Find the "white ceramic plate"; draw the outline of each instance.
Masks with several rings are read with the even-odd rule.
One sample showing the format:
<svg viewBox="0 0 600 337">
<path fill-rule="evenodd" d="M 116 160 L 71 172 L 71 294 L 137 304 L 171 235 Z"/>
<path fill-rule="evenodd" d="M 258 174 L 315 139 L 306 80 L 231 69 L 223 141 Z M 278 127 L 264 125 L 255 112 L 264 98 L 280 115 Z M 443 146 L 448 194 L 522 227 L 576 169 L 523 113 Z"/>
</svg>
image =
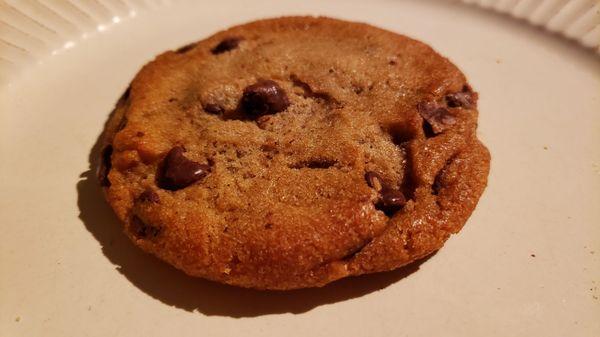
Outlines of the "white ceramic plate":
<svg viewBox="0 0 600 337">
<path fill-rule="evenodd" d="M 600 336 L 600 61 L 595 52 L 517 20 L 474 7 L 442 1 L 254 1 L 249 4 L 228 0 L 200 3 L 131 0 L 79 1 L 62 1 L 25 0 L 0 2 L 0 49 L 8 59 L 0 58 L 0 71 L 5 83 L 0 95 L 0 336 Z M 140 66 L 165 49 L 177 47 L 239 22 L 282 14 L 320 14 L 367 22 L 426 41 L 461 67 L 480 94 L 480 137 L 492 152 L 492 169 L 487 190 L 463 231 L 451 238 L 441 251 L 420 265 L 399 271 L 340 281 L 324 288 L 280 293 L 245 290 L 193 279 L 138 251 L 128 242 L 102 198 L 87 161 L 109 111 Z M 22 11 L 44 23 L 40 26 L 23 18 L 22 33 L 15 32 L 14 12 Z M 27 49 L 11 41 L 26 38 Z M 65 12 L 66 20 L 51 18 Z M 97 26 L 111 20 L 118 24 Z"/>
</svg>

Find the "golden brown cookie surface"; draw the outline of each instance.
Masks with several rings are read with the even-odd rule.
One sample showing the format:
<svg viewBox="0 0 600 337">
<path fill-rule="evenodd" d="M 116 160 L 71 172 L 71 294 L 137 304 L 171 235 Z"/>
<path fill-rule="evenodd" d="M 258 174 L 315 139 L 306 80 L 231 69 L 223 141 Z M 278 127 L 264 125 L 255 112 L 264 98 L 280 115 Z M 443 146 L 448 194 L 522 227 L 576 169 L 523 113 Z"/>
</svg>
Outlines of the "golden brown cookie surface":
<svg viewBox="0 0 600 337">
<path fill-rule="evenodd" d="M 285 289 L 318 286 L 346 276 L 394 269 L 429 254 L 441 247 L 450 234 L 459 231 L 473 210 L 486 184 L 490 156 L 475 134 L 477 123 L 476 96 L 457 67 L 422 43 L 367 25 L 325 18 L 293 17 L 259 21 L 231 28 L 177 51 L 164 53 L 143 68 L 118 103 L 105 131 L 104 167 L 100 171 L 107 198 L 135 244 L 189 274 L 231 284 L 264 289 Z"/>
</svg>

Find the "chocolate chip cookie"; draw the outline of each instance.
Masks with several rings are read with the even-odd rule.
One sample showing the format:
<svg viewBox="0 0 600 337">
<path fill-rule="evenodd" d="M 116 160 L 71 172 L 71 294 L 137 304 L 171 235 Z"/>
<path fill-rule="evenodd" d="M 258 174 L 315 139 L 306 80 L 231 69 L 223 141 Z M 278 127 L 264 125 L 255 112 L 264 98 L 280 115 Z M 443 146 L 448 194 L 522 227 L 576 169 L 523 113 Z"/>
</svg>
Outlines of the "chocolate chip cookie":
<svg viewBox="0 0 600 337">
<path fill-rule="evenodd" d="M 162 54 L 142 68 L 120 100 L 106 125 L 99 177 L 107 199 L 124 226 L 126 234 L 140 247 L 189 274 L 238 286 L 265 289 L 287 289 L 320 286 L 344 277 L 395 269 L 437 251 L 451 234 L 459 231 L 475 207 L 485 187 L 489 168 L 489 153 L 476 137 L 478 96 L 457 67 L 423 43 L 369 25 L 319 17 L 285 17 L 254 22 L 231 28 L 201 41 Z"/>
</svg>

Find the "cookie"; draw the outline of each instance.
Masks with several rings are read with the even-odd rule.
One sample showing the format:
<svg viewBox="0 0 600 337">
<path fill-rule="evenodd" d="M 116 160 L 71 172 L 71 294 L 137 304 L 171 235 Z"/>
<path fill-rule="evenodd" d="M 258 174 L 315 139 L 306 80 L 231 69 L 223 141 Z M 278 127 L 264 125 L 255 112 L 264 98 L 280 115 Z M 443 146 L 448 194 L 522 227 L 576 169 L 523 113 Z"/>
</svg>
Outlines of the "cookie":
<svg viewBox="0 0 600 337">
<path fill-rule="evenodd" d="M 142 68 L 120 100 L 106 125 L 99 177 L 108 201 L 135 245 L 191 275 L 238 286 L 262 289 L 288 289 L 320 286 L 344 277 L 395 269 L 428 255 L 440 248 L 450 235 L 459 231 L 474 209 L 486 185 L 490 155 L 476 137 L 478 96 L 455 65 L 421 42 L 365 24 L 318 17 L 287 17 L 257 21 L 231 28 L 199 42 L 162 54 Z"/>
</svg>

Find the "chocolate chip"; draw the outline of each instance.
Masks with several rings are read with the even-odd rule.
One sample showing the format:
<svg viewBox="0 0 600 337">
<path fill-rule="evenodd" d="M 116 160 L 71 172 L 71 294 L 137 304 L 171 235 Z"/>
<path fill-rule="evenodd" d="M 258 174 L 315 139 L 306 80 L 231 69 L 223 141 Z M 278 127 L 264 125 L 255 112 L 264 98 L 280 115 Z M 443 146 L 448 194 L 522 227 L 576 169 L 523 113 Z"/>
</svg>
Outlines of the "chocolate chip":
<svg viewBox="0 0 600 337">
<path fill-rule="evenodd" d="M 456 123 L 456 118 L 452 115 L 448 109 L 440 105 L 435 102 L 420 102 L 417 107 L 419 114 L 421 115 L 428 125 L 424 125 L 424 129 L 427 136 L 428 133 L 438 134 L 447 129 Z M 430 130 L 426 129 L 430 126 Z"/>
<path fill-rule="evenodd" d="M 101 186 L 108 187 L 111 185 L 110 181 L 108 178 L 108 174 L 111 168 L 111 157 L 113 150 L 112 145 L 107 145 L 102 151 L 101 158 L 101 162 L 97 174 L 99 180 L 101 184 Z"/>
<path fill-rule="evenodd" d="M 223 40 L 213 48 L 211 50 L 212 53 L 216 55 L 216 54 L 220 54 L 234 49 L 237 48 L 241 40 L 240 38 L 234 37 L 230 37 L 232 38 L 227 38 Z"/>
<path fill-rule="evenodd" d="M 224 111 L 224 109 L 220 106 L 216 104 L 212 103 L 208 103 L 203 106 L 203 108 L 207 113 L 214 114 L 222 114 Z"/>
<path fill-rule="evenodd" d="M 365 179 L 368 185 L 374 189 L 379 193 L 379 197 L 375 205 L 376 208 L 385 212 L 388 216 L 391 215 L 403 207 L 406 203 L 406 199 L 403 193 L 399 190 L 392 188 L 384 182 L 381 176 L 377 173 L 372 171 L 365 172 Z"/>
<path fill-rule="evenodd" d="M 185 45 L 181 47 L 176 50 L 175 49 L 175 53 L 179 54 L 183 54 L 193 49 L 196 45 L 196 43 L 191 43 L 186 45 Z"/>
<path fill-rule="evenodd" d="M 157 203 L 161 200 L 160 199 L 157 193 L 151 190 L 147 190 L 143 192 L 138 196 L 137 200 L 141 202 L 148 202 Z"/>
<path fill-rule="evenodd" d="M 186 150 L 181 146 L 177 146 L 170 150 L 163 161 L 162 166 L 159 171 L 157 182 L 160 188 L 174 191 L 184 188 L 205 177 L 209 171 L 209 166 L 195 162 L 186 158 L 183 154 Z"/>
<path fill-rule="evenodd" d="M 381 192 L 381 196 L 380 200 L 376 205 L 376 207 L 384 211 L 388 215 L 397 211 L 403 207 L 406 203 L 406 199 L 401 191 L 392 189 L 385 188 Z"/>
<path fill-rule="evenodd" d="M 156 237 L 160 234 L 161 228 L 148 224 L 136 215 L 133 215 L 131 223 L 131 229 L 134 235 L 140 238 L 152 238 Z"/>
<path fill-rule="evenodd" d="M 467 109 L 471 108 L 474 104 L 476 100 L 476 94 L 471 91 L 470 87 L 465 85 L 461 92 L 453 93 L 449 94 L 445 96 L 446 103 L 448 106 L 453 108 L 458 107 L 462 107 Z"/>
<path fill-rule="evenodd" d="M 263 115 L 272 114 L 285 110 L 290 104 L 289 100 L 285 92 L 275 81 L 269 80 L 259 80 L 258 82 L 245 88 L 241 101 L 241 107 L 245 113 L 255 118 Z"/>
</svg>

